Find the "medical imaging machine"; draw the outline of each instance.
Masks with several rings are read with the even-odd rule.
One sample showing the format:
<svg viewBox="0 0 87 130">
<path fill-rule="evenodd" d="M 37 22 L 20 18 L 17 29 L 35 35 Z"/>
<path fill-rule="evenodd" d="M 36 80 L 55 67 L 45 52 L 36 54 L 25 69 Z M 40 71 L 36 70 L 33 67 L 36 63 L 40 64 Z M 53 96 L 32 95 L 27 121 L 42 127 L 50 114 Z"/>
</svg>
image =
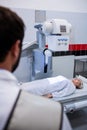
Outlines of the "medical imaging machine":
<svg viewBox="0 0 87 130">
<path fill-rule="evenodd" d="M 45 78 L 49 76 L 52 76 L 52 52 L 59 51 L 61 51 L 68 50 L 70 34 L 72 26 L 71 25 L 69 22 L 63 19 L 52 19 L 47 21 L 42 24 L 35 25 L 35 27 L 38 31 L 37 32 L 37 41 L 38 47 L 35 49 L 33 49 L 33 61 L 32 76 L 34 80 L 36 79 Z M 82 108 L 87 107 L 87 80 L 86 78 L 79 75 L 79 78 L 82 79 L 83 83 L 83 88 L 81 89 L 77 89 L 75 93 L 69 96 L 65 97 L 52 99 L 52 100 L 59 101 L 63 104 L 64 108 L 64 110 L 67 114 L 67 112 L 72 112 Z M 37 44 L 35 43 L 31 44 L 33 45 L 26 46 L 23 50 L 23 51 L 29 47 L 30 46 L 31 47 L 32 46 Z"/>
<path fill-rule="evenodd" d="M 52 66 L 52 52 L 61 51 L 63 51 L 68 50 L 69 46 L 69 41 L 71 29 L 72 26 L 71 25 L 67 20 L 63 19 L 52 19 L 50 20 L 43 22 L 45 23 L 39 24 L 38 24 L 34 26 L 37 30 L 36 34 L 37 38 L 37 42 L 39 46 L 39 48 L 33 50 L 33 58 L 34 56 L 33 65 L 33 73 L 32 77 L 35 79 L 38 79 L 52 76 L 52 71 L 53 73 Z"/>
<path fill-rule="evenodd" d="M 32 51 L 31 50 L 32 54 L 32 58 L 31 69 L 32 67 L 31 73 L 32 71 L 31 76 L 31 80 L 42 79 L 42 78 L 51 77 L 53 72 L 52 63 L 52 52 L 60 51 L 64 51 L 68 50 L 69 46 L 69 41 L 71 29 L 72 26 L 71 25 L 67 20 L 63 19 L 51 19 L 46 21 L 41 24 L 35 24 L 35 26 L 34 26 L 36 30 L 36 41 L 34 42 L 32 42 L 28 44 L 24 44 L 23 47 L 22 52 L 22 56 L 29 55 L 28 52 L 29 54 L 31 49 Z"/>
</svg>

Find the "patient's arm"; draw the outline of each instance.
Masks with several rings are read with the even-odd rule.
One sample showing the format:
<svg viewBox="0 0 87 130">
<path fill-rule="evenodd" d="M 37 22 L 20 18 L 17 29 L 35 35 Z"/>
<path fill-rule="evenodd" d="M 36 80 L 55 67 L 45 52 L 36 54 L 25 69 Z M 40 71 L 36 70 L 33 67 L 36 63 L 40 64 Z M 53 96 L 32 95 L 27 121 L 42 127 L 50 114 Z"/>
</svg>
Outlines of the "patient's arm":
<svg viewBox="0 0 87 130">
<path fill-rule="evenodd" d="M 49 98 L 53 98 L 52 94 L 49 93 L 49 94 L 42 95 L 45 97 Z"/>
</svg>

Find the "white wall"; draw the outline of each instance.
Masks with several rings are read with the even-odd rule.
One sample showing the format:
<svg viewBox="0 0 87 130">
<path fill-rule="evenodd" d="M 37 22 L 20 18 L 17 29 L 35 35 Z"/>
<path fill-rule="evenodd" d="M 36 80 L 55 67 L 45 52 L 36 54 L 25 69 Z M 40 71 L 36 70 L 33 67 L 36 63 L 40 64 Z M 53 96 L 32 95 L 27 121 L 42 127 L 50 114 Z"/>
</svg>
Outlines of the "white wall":
<svg viewBox="0 0 87 130">
<path fill-rule="evenodd" d="M 87 0 L 0 0 L 0 5 L 1 5 L 14 8 L 22 8 L 33 9 L 48 10 L 53 10 L 64 11 L 79 12 L 87 12 Z"/>
<path fill-rule="evenodd" d="M 53 57 L 52 64 L 53 69 L 53 73 L 52 76 L 62 75 L 66 77 L 71 79 L 72 77 L 73 79 L 74 65 L 74 56 L 72 55 L 70 56 L 61 56 Z"/>
</svg>

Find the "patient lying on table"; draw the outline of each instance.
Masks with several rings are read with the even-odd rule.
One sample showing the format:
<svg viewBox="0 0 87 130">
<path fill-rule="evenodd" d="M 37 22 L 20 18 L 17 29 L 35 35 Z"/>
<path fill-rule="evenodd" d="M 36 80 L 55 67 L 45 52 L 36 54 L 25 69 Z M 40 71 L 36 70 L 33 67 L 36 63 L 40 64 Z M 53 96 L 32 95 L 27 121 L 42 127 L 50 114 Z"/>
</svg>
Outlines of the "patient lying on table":
<svg viewBox="0 0 87 130">
<path fill-rule="evenodd" d="M 21 86 L 22 89 L 26 90 L 31 93 L 38 95 L 44 96 L 50 98 L 62 97 L 70 95 L 74 93 L 77 87 L 78 88 L 82 88 L 82 81 L 78 78 L 74 78 L 71 80 L 70 80 L 63 76 L 58 76 L 54 77 L 48 78 L 32 81 L 27 83 L 23 83 Z"/>
</svg>

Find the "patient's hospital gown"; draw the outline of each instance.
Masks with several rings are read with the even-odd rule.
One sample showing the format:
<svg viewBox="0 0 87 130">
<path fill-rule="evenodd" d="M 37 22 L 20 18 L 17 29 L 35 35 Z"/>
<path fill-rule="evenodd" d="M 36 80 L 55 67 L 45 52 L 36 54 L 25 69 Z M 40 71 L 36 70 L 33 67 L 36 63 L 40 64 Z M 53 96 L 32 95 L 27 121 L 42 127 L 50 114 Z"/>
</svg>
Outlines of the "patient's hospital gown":
<svg viewBox="0 0 87 130">
<path fill-rule="evenodd" d="M 21 86 L 21 88 L 26 90 L 31 93 L 38 95 L 53 94 L 51 95 L 55 98 L 56 97 L 62 97 L 70 95 L 75 92 L 76 88 L 72 82 L 72 81 L 68 79 L 63 76 L 57 76 L 55 77 L 47 78 L 33 81 L 25 83 L 24 82 Z"/>
</svg>

